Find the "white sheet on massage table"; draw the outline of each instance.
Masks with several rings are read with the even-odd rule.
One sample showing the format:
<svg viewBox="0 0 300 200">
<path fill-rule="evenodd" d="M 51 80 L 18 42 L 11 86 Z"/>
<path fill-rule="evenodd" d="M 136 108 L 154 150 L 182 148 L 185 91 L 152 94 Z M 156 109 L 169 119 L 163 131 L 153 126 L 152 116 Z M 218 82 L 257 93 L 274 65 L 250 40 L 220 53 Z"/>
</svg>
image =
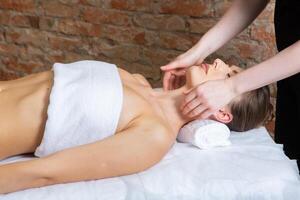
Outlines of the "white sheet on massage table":
<svg viewBox="0 0 300 200">
<path fill-rule="evenodd" d="M 96 199 L 107 200 L 178 200 L 194 200 L 198 199 L 205 200 L 215 199 L 230 200 L 241 200 L 245 199 L 250 200 L 279 200 L 283 199 L 292 200 L 300 199 L 300 186 L 298 172 L 294 162 L 288 159 L 284 154 L 281 146 L 274 143 L 264 128 L 260 128 L 241 134 L 233 133 L 231 136 L 232 146 L 210 150 L 201 150 L 188 144 L 176 143 L 162 161 L 153 167 L 143 172 L 127 176 L 120 177 L 101 180 L 57 185 L 41 188 L 22 191 L 2 196 L 0 194 L 0 200 L 50 200 L 69 199 L 76 200 L 87 199 L 92 200 Z M 24 157 L 16 157 L 5 161 L 10 161 L 24 159 Z"/>
</svg>

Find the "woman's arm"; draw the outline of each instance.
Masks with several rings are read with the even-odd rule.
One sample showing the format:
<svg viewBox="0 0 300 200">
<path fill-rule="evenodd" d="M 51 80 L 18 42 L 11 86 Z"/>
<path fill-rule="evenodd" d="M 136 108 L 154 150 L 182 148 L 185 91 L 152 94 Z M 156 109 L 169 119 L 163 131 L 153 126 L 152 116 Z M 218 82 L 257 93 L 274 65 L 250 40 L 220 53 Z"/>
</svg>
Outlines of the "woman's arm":
<svg viewBox="0 0 300 200">
<path fill-rule="evenodd" d="M 43 158 L 0 166 L 0 194 L 12 192 L 25 189 L 50 185 L 61 183 L 73 182 L 87 180 L 99 179 L 124 175 L 135 173 L 146 169 L 152 166 L 160 160 L 167 152 L 176 139 L 165 131 L 152 131 L 153 124 L 148 124 L 148 126 L 135 126 L 106 139 L 93 143 L 65 150 Z"/>
</svg>

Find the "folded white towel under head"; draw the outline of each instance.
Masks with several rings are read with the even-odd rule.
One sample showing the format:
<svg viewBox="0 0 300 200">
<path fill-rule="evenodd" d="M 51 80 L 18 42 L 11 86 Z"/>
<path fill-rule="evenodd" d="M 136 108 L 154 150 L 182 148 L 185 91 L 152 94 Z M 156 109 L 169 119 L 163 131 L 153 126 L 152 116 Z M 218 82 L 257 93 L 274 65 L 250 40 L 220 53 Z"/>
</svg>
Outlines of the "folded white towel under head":
<svg viewBox="0 0 300 200">
<path fill-rule="evenodd" d="M 189 143 L 198 147 L 202 149 L 208 149 L 216 147 L 232 145 L 231 144 L 230 140 L 229 142 L 230 131 L 228 127 L 224 124 L 213 120 L 194 120 L 183 127 L 181 128 L 177 137 L 177 141 L 185 143 Z"/>
</svg>

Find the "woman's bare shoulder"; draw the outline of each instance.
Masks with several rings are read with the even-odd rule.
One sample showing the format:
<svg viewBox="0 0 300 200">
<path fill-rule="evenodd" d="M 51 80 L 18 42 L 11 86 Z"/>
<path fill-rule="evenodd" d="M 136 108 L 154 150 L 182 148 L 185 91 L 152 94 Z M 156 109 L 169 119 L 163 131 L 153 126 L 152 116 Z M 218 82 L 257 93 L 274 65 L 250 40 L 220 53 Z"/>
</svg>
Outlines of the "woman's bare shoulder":
<svg viewBox="0 0 300 200">
<path fill-rule="evenodd" d="M 174 134 L 170 128 L 170 127 L 165 124 L 162 120 L 154 115 L 142 115 L 137 118 L 133 120 L 129 127 L 134 127 L 142 132 L 149 134 L 152 134 L 164 140 L 166 140 L 166 142 L 174 142 L 175 139 Z"/>
</svg>

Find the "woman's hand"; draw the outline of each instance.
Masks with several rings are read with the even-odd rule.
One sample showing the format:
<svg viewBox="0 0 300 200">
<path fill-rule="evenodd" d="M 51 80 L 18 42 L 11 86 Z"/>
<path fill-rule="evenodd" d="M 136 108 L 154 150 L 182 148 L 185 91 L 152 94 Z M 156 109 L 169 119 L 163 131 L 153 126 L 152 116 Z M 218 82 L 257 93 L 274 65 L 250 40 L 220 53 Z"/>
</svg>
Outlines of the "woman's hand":
<svg viewBox="0 0 300 200">
<path fill-rule="evenodd" d="M 185 84 L 185 74 L 186 68 L 191 67 L 189 66 L 197 65 L 201 64 L 203 60 L 196 44 L 195 46 L 186 52 L 180 55 L 173 61 L 166 65 L 161 67 L 161 69 L 165 72 L 163 80 L 163 86 L 164 90 L 171 90 L 176 89 L 180 87 Z"/>
<path fill-rule="evenodd" d="M 182 114 L 191 118 L 196 117 L 196 116 L 202 119 L 206 119 L 213 114 L 218 110 L 226 105 L 234 98 L 238 95 L 231 80 L 232 79 L 222 79 L 220 80 L 208 81 L 193 88 L 185 92 L 185 97 L 182 103 L 180 108 L 182 112 Z"/>
</svg>

